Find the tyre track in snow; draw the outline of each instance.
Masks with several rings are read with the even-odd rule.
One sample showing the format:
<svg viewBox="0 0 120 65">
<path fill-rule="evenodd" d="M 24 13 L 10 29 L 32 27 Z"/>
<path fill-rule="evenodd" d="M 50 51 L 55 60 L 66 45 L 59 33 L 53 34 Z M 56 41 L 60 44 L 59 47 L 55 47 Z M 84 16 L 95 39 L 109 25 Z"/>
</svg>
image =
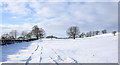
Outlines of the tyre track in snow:
<svg viewBox="0 0 120 65">
<path fill-rule="evenodd" d="M 49 56 L 51 60 L 57 64 L 58 65 L 59 65 L 57 61 L 55 60 L 50 56 Z"/>
<path fill-rule="evenodd" d="M 29 57 L 27 60 L 25 65 L 28 65 L 30 61 L 34 61 L 33 60 L 37 59 L 39 59 L 38 63 L 39 61 L 41 64 L 42 59 L 42 55 L 43 51 L 42 53 L 43 47 L 43 46 L 40 42 L 39 44 L 38 42 L 37 47 Z M 35 55 L 38 55 L 37 58 L 36 58 L 35 57 L 37 56 Z M 33 59 L 32 58 L 32 57 L 35 58 Z M 39 53 L 41 54 L 38 54 Z"/>
<path fill-rule="evenodd" d="M 60 53 L 62 53 L 72 60 L 74 60 L 70 63 L 78 63 L 78 61 L 71 57 L 67 55 L 63 52 Z"/>
<path fill-rule="evenodd" d="M 61 61 L 59 60 L 64 61 L 60 56 L 61 55 L 59 55 L 52 49 L 51 49 L 57 57 L 57 60 L 56 60 L 51 56 L 48 57 L 55 63 L 57 64 L 55 65 L 59 65 L 57 61 Z"/>
<path fill-rule="evenodd" d="M 27 60 L 25 65 L 28 65 L 29 61 L 33 60 L 31 58 L 34 53 L 38 50 L 39 46 L 38 44 L 37 47 L 32 53 Z"/>
<path fill-rule="evenodd" d="M 39 62 L 41 63 L 42 59 L 42 55 L 43 51 L 42 53 L 43 47 L 43 46 L 38 44 L 37 47 L 29 57 L 27 60 L 25 65 L 28 65 L 29 63 L 32 59 L 31 57 L 34 56 L 35 52 L 40 50 L 37 49 L 40 48 L 41 48 L 40 55 L 39 54 L 40 58 Z"/>
<path fill-rule="evenodd" d="M 77 60 L 76 60 L 73 58 L 65 54 L 63 51 L 55 50 L 51 48 L 48 48 L 52 50 L 50 51 L 53 52 L 54 56 L 53 56 L 49 55 L 48 54 L 48 58 L 49 58 L 58 65 L 60 65 L 57 63 L 62 62 L 66 62 L 64 61 L 69 60 L 70 59 L 72 64 L 73 63 L 78 63 Z M 38 58 L 35 58 L 39 60 L 38 62 L 41 63 L 43 59 L 42 56 L 43 58 L 43 50 L 44 46 L 43 48 L 43 43 L 39 43 L 38 42 L 37 47 L 32 53 L 27 60 L 25 65 L 28 65 L 29 63 L 30 62 L 36 59 L 32 59 L 33 56 L 34 58 L 37 54 L 38 56 Z M 61 53 L 62 53 L 62 55 L 58 54 Z M 64 55 L 66 57 L 61 56 Z M 58 58 L 54 58 L 55 55 L 55 57 L 56 57 Z M 36 53 L 40 52 L 39 53 L 39 54 Z M 57 53 L 58 52 L 60 53 Z M 68 58 L 69 58 L 69 59 L 68 59 Z"/>
<path fill-rule="evenodd" d="M 42 53 L 43 49 L 43 45 L 41 45 L 41 50 L 40 54 L 41 52 L 40 57 L 40 61 L 39 61 L 41 64 L 42 60 L 42 55 L 43 51 Z"/>
<path fill-rule="evenodd" d="M 52 48 L 52 50 L 55 54 L 57 56 L 57 60 L 58 59 L 62 61 L 65 61 L 61 58 L 60 54 L 59 56 L 57 52 L 56 54 L 56 50 L 55 52 Z"/>
<path fill-rule="evenodd" d="M 78 61 L 73 58 L 69 57 L 69 58 L 73 60 L 73 62 L 78 63 Z"/>
<path fill-rule="evenodd" d="M 74 60 L 70 63 L 78 63 L 78 61 L 71 57 L 67 55 L 62 51 L 58 51 L 60 52 L 64 55 L 65 55 L 72 60 Z"/>
<path fill-rule="evenodd" d="M 62 59 L 62 58 L 56 51 L 52 49 L 53 53 L 54 52 L 57 57 L 58 58 L 55 60 L 50 56 L 49 56 L 51 60 L 52 60 L 58 65 L 57 59 L 58 61 L 60 61 L 64 62 L 66 60 Z M 73 61 L 70 63 L 78 63 L 78 61 L 71 57 L 66 55 L 64 52 L 60 52 L 67 57 Z"/>
</svg>

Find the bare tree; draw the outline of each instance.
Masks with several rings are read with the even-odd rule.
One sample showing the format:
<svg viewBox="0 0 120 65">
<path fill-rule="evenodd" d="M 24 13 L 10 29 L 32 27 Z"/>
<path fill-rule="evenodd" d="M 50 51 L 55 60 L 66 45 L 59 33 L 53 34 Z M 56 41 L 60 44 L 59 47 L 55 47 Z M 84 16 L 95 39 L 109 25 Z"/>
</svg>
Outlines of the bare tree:
<svg viewBox="0 0 120 65">
<path fill-rule="evenodd" d="M 111 32 L 114 34 L 115 37 L 116 31 Z"/>
<path fill-rule="evenodd" d="M 32 32 L 30 32 L 26 35 L 27 39 L 31 39 L 32 35 Z"/>
<path fill-rule="evenodd" d="M 13 36 L 9 36 L 11 35 L 7 33 L 8 34 L 3 34 L 1 37 L 2 40 L 14 40 L 14 37 Z"/>
<path fill-rule="evenodd" d="M 44 37 L 45 33 L 44 29 L 40 28 L 39 29 L 38 35 L 40 39 L 41 38 Z"/>
<path fill-rule="evenodd" d="M 8 34 L 4 34 L 1 36 L 2 40 L 8 40 L 8 36 L 9 38 Z"/>
<path fill-rule="evenodd" d="M 102 30 L 103 35 L 104 34 L 107 33 L 107 30 Z"/>
<path fill-rule="evenodd" d="M 84 38 L 85 34 L 84 31 L 82 34 L 81 33 L 79 37 L 81 38 Z"/>
<path fill-rule="evenodd" d="M 16 40 L 17 38 L 17 30 L 12 30 L 10 33 L 10 35 L 14 37 Z"/>
<path fill-rule="evenodd" d="M 88 31 L 90 32 L 86 33 L 86 37 L 91 37 L 92 35 L 92 31 Z"/>
<path fill-rule="evenodd" d="M 23 38 L 23 40 L 25 40 L 27 33 L 26 31 L 22 31 L 21 35 Z"/>
<path fill-rule="evenodd" d="M 91 36 L 95 36 L 95 31 L 92 31 L 91 34 Z"/>
<path fill-rule="evenodd" d="M 77 26 L 73 26 L 69 28 L 68 27 L 67 34 L 68 36 L 74 38 L 75 40 L 76 36 L 78 36 L 80 33 L 79 28 Z"/>
<path fill-rule="evenodd" d="M 95 33 L 97 36 L 100 32 L 101 31 L 95 31 Z"/>
<path fill-rule="evenodd" d="M 39 35 L 38 37 L 39 33 L 39 29 L 37 25 L 36 25 L 32 28 L 32 32 L 34 36 L 38 39 Z"/>
<path fill-rule="evenodd" d="M 12 36 L 9 36 L 10 41 L 11 40 L 12 40 L 16 39 Z"/>
<path fill-rule="evenodd" d="M 85 36 L 88 37 L 89 37 L 89 33 L 86 33 Z"/>
<path fill-rule="evenodd" d="M 39 26 L 35 25 L 32 30 L 33 35 L 37 38 L 37 39 L 42 37 L 45 33 L 45 32 L 42 28 L 38 28 L 38 27 Z"/>
<path fill-rule="evenodd" d="M 94 31 L 90 31 L 84 35 L 87 37 L 90 37 L 95 35 L 95 32 Z"/>
</svg>

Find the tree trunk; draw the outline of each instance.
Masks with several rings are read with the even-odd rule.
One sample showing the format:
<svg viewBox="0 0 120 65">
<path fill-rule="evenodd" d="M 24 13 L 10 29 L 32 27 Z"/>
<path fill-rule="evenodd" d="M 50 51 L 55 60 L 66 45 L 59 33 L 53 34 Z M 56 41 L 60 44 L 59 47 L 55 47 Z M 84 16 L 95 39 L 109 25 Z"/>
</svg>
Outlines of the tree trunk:
<svg viewBox="0 0 120 65">
<path fill-rule="evenodd" d="M 115 32 L 114 35 L 115 37 Z"/>
<path fill-rule="evenodd" d="M 74 40 L 75 39 L 75 35 L 73 35 Z"/>
<path fill-rule="evenodd" d="M 36 36 L 37 38 L 38 41 L 38 35 Z"/>
</svg>

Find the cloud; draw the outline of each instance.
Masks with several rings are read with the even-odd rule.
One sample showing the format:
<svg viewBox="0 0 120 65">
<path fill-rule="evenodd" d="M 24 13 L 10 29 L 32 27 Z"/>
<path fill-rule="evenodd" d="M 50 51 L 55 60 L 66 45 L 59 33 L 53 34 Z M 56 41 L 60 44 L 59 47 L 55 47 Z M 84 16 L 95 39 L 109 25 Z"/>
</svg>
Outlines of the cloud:
<svg viewBox="0 0 120 65">
<path fill-rule="evenodd" d="M 32 28 L 33 24 L 29 23 L 25 23 L 21 25 L 19 25 L 7 24 L 8 25 L 4 24 L 6 25 L 2 24 L 1 23 L 0 28 L 2 28 L 2 33 L 8 33 L 12 30 L 17 30 L 19 34 L 23 31 L 25 31 L 30 32 L 30 31 Z"/>
<path fill-rule="evenodd" d="M 23 2 L 4 2 L 4 5 L 7 5 L 3 7 L 3 11 L 8 12 L 12 14 L 17 14 L 15 15 L 19 14 L 17 15 L 24 15 L 22 16 L 27 15 L 31 13 L 30 9 L 26 8 L 26 3 L 25 2 L 21 3 Z"/>
<path fill-rule="evenodd" d="M 66 31 L 68 27 L 73 26 L 79 26 L 81 32 L 83 31 L 87 32 L 91 30 L 91 31 L 96 30 L 108 29 L 109 31 L 116 30 L 117 28 L 117 24 L 118 20 L 117 13 L 118 12 L 117 3 L 110 3 L 100 2 L 102 3 L 88 2 L 83 3 L 79 2 L 70 2 L 72 3 L 64 2 L 42 2 L 44 3 L 38 2 L 30 2 L 26 3 L 16 2 L 14 4 L 10 3 L 5 3 L 9 5 L 3 9 L 7 12 L 15 15 L 16 14 L 20 15 L 26 21 L 31 21 L 28 23 L 29 22 L 25 23 L 24 21 L 23 25 L 15 24 L 17 25 L 9 24 L 10 25 L 5 24 L 0 27 L 5 27 L 4 31 L 5 33 L 7 28 L 7 31 L 9 27 L 9 30 L 16 29 L 21 31 L 24 30 L 30 31 L 33 26 L 33 25 L 37 24 L 40 27 L 44 29 L 45 29 L 47 35 L 65 36 L 66 36 Z M 25 15 L 28 18 L 24 18 Z M 7 32 L 9 32 L 8 30 Z"/>
<path fill-rule="evenodd" d="M 13 24 L 7 25 L 2 25 L 1 23 L 0 27 L 1 27 L 5 28 L 3 27 L 10 28 L 15 28 L 19 26 L 20 25 L 11 25 Z"/>
<path fill-rule="evenodd" d="M 13 17 L 10 18 L 16 19 L 18 17 L 15 16 Z"/>
<path fill-rule="evenodd" d="M 112 25 L 113 26 L 117 26 L 117 3 L 87 3 L 83 5 L 82 5 L 79 3 L 73 3 L 70 5 L 66 5 L 66 3 L 62 3 L 62 5 L 60 8 L 61 3 L 59 4 L 58 2 L 56 6 L 56 4 L 51 4 L 47 3 L 46 5 L 44 2 L 44 6 L 46 7 L 50 7 L 48 8 L 51 9 L 51 13 L 53 13 L 53 15 L 51 15 L 51 17 L 54 16 L 57 18 L 50 20 L 42 20 L 44 21 L 39 23 L 40 25 L 38 26 L 45 26 L 43 27 L 49 30 L 49 28 L 51 28 L 49 32 L 50 32 L 54 31 L 52 30 L 61 31 L 61 35 L 62 34 L 63 30 L 65 34 L 65 30 L 67 29 L 67 27 L 74 25 L 76 25 L 80 27 L 81 31 L 97 30 L 101 30 L 105 28 L 109 28 L 109 30 Z M 39 15 L 35 18 L 39 18 L 37 19 L 40 20 L 40 18 L 42 14 L 40 15 Z M 112 29 L 116 28 L 118 27 L 113 27 L 115 28 L 111 28 Z M 53 5 L 55 6 L 52 6 Z M 111 10 L 112 9 L 114 10 Z"/>
<path fill-rule="evenodd" d="M 2 12 L 2 6 L 3 6 L 2 2 L 0 2 L 0 15 Z"/>
</svg>

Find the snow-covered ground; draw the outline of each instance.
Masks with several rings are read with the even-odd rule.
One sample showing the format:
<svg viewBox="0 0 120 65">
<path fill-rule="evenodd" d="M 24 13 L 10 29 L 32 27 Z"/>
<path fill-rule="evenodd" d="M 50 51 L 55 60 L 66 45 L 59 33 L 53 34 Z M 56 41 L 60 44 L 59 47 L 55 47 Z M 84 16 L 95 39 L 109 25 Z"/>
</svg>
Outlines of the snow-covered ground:
<svg viewBox="0 0 120 65">
<path fill-rule="evenodd" d="M 118 61 L 118 34 L 117 36 L 113 36 L 113 34 L 109 33 L 111 34 L 105 34 L 92 37 L 84 38 L 78 38 L 74 40 L 75 39 L 56 39 L 50 40 L 52 39 L 46 39 L 40 40 L 29 42 L 20 43 L 12 44 L 7 46 L 3 46 L 2 49 L 2 62 L 17 63 L 27 63 L 25 64 L 32 63 L 117 63 Z"/>
</svg>

